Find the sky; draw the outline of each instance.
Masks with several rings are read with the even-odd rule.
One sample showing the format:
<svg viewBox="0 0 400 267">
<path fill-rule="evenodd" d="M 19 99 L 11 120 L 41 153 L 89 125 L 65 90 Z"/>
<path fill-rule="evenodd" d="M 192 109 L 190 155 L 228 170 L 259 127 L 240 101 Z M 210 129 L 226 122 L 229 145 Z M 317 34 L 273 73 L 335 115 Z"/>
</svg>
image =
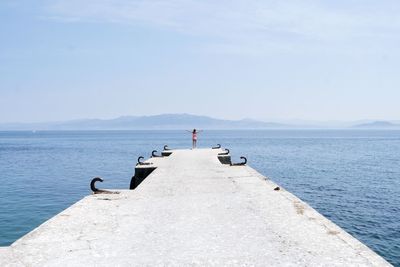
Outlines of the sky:
<svg viewBox="0 0 400 267">
<path fill-rule="evenodd" d="M 0 122 L 35 122 L 90 118 L 112 118 L 125 115 L 150 115 L 166 113 L 189 113 L 227 119 L 249 118 L 275 121 L 296 120 L 318 120 L 322 121 L 371 119 L 380 120 L 400 120 L 400 19 L 400 2 L 396 0 L 321 0 L 317 1 L 305 0 L 240 0 L 172 0 L 168 1 L 134 0 L 1 0 L 0 5 Z"/>
</svg>

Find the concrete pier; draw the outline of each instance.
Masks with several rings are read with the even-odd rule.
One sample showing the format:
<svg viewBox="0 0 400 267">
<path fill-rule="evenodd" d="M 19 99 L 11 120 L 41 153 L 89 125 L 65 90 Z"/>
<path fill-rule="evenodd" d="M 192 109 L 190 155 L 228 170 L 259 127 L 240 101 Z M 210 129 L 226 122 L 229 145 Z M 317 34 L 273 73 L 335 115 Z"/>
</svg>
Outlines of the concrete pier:
<svg viewBox="0 0 400 267">
<path fill-rule="evenodd" d="M 137 266 L 148 265 L 165 266 L 207 265 L 218 266 L 224 265 L 253 266 L 390 266 L 390 264 L 367 247 L 293 195 L 282 188 L 273 190 L 278 186 L 248 166 L 233 166 L 222 164 L 218 156 L 222 149 L 197 149 L 193 150 L 171 150 L 169 157 L 156 157 L 148 160 L 155 169 L 132 190 L 118 190 L 120 194 L 97 194 L 88 196 L 43 224 L 8 247 L 0 248 L 0 266 Z M 100 187 L 107 184 L 106 180 L 96 186 Z M 137 168 L 147 168 L 143 165 Z"/>
</svg>

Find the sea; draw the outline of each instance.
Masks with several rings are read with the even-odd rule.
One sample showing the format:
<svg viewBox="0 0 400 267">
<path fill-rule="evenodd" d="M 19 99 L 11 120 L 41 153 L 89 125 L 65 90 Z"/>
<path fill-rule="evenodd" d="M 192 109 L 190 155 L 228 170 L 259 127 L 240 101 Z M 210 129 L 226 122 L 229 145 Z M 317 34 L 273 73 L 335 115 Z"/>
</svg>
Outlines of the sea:
<svg viewBox="0 0 400 267">
<path fill-rule="evenodd" d="M 318 211 L 375 251 L 395 266 L 400 266 L 400 131 L 394 130 L 239 130 L 207 131 L 199 133 L 198 147 L 211 147 L 219 144 L 230 149 L 234 161 L 240 161 L 240 156 L 246 156 L 249 165 L 309 204 Z M 33 229 L 90 193 L 89 183 L 93 177 L 100 176 L 105 180 L 97 185 L 101 188 L 128 189 L 138 156 L 150 157 L 152 150 L 161 151 L 164 145 L 174 148 L 188 148 L 192 145 L 190 133 L 183 131 L 70 131 L 0 132 L 0 246 L 7 246 Z"/>
</svg>

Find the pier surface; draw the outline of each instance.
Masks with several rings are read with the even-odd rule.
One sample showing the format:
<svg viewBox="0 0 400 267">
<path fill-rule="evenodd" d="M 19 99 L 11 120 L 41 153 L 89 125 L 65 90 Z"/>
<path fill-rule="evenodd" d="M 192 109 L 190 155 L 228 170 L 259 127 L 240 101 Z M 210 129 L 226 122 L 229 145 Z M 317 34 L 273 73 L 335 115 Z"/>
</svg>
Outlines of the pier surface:
<svg viewBox="0 0 400 267">
<path fill-rule="evenodd" d="M 223 151 L 219 149 L 198 149 L 194 150 L 173 150 L 171 156 L 148 159 L 156 169 L 134 190 L 118 190 L 121 194 L 97 194 L 88 196 L 43 224 L 8 247 L 0 248 L 0 266 L 137 266 L 148 265 L 165 266 L 208 265 L 219 266 L 223 265 L 276 266 L 391 266 L 386 261 L 367 247 L 293 195 L 282 188 L 278 191 L 273 190 L 278 186 L 248 166 L 232 166 L 221 164 L 216 155 Z"/>
</svg>

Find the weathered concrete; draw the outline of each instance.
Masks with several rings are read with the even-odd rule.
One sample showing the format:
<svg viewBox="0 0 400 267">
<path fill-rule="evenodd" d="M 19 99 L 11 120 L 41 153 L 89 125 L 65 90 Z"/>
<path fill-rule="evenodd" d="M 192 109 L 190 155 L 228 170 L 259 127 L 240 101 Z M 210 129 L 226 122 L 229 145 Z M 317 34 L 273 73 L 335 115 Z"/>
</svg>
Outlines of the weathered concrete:
<svg viewBox="0 0 400 267">
<path fill-rule="evenodd" d="M 275 184 L 247 166 L 232 166 L 221 164 L 217 155 L 222 149 L 200 149 L 196 150 L 176 150 L 168 157 L 157 157 L 150 160 L 156 168 L 135 190 L 122 190 L 120 194 L 100 194 L 88 196 L 48 221 L 7 248 L 0 249 L 0 266 L 121 266 L 144 265 L 215 265 L 298 266 L 390 266 L 387 262 L 364 245 L 318 213 L 306 204 L 285 190 L 274 191 Z"/>
</svg>

